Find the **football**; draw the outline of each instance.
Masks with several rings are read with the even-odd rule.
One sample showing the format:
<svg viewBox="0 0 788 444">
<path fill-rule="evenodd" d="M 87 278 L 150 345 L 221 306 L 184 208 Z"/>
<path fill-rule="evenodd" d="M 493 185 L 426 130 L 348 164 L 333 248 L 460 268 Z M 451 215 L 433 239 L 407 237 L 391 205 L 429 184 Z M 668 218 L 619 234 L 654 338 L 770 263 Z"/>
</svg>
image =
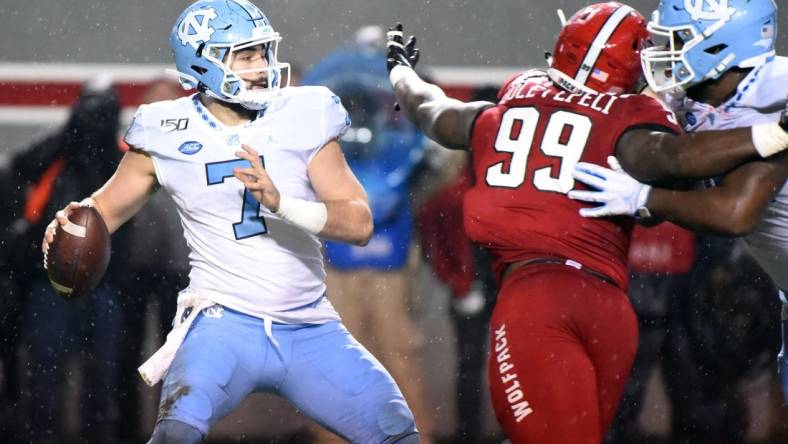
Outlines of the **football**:
<svg viewBox="0 0 788 444">
<path fill-rule="evenodd" d="M 87 206 L 82 206 L 72 211 L 68 218 L 69 222 L 56 228 L 54 239 L 45 258 L 49 281 L 58 294 L 66 299 L 73 299 L 87 294 L 97 286 L 106 271 L 109 262 L 111 247 L 110 234 L 101 216 L 95 208 Z"/>
</svg>

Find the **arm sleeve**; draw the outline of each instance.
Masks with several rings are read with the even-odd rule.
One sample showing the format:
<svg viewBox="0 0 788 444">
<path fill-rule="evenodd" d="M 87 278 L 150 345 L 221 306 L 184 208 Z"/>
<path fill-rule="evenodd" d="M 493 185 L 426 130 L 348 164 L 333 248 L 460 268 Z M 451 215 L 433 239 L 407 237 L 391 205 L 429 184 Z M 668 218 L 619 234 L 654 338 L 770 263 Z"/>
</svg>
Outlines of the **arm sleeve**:
<svg viewBox="0 0 788 444">
<path fill-rule="evenodd" d="M 327 88 L 321 87 L 321 93 L 319 96 L 320 104 L 319 109 L 321 125 L 320 128 L 320 140 L 323 142 L 313 150 L 309 155 L 309 162 L 317 154 L 324 145 L 332 140 L 340 138 L 349 128 L 351 123 L 350 118 L 339 97 Z"/>
<path fill-rule="evenodd" d="M 149 154 L 154 166 L 157 181 L 161 185 L 165 185 L 165 179 L 159 159 L 153 147 L 149 142 L 148 125 L 146 125 L 147 109 L 147 105 L 142 105 L 137 110 L 123 137 L 123 141 L 130 147 L 144 151 Z"/>
<path fill-rule="evenodd" d="M 675 134 L 682 134 L 683 131 L 678 122 L 675 113 L 656 99 L 645 95 L 629 96 L 626 106 L 622 108 L 621 119 L 617 119 L 624 123 L 619 136 L 632 129 L 653 129 L 656 131 L 669 132 Z"/>
<path fill-rule="evenodd" d="M 144 115 L 145 105 L 138 108 L 129 125 L 123 138 L 124 142 L 130 146 L 135 148 L 144 150 L 147 145 L 148 147 L 148 137 L 144 122 Z"/>
</svg>

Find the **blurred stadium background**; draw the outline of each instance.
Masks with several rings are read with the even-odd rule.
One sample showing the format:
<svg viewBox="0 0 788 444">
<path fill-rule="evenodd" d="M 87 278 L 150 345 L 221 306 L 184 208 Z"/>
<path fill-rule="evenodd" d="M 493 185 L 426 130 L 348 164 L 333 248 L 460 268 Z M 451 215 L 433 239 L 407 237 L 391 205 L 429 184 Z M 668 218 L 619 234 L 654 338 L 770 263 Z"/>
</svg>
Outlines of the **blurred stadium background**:
<svg viewBox="0 0 788 444">
<path fill-rule="evenodd" d="M 131 2 L 87 0 L 27 0 L 22 2 L 3 1 L 0 17 L 0 80 L 3 86 L 0 92 L 0 156 L 17 146 L 24 145 L 37 130 L 57 123 L 65 117 L 65 108 L 75 99 L 80 82 L 100 72 L 110 72 L 120 84 L 123 106 L 134 107 L 139 99 L 141 83 L 161 74 L 170 61 L 169 34 L 174 20 L 189 1 L 160 2 L 145 0 Z M 356 30 L 365 25 L 378 24 L 385 27 L 397 21 L 404 22 L 407 32 L 419 36 L 423 56 L 421 66 L 443 84 L 464 87 L 490 83 L 498 84 L 510 73 L 527 66 L 542 66 L 545 51 L 550 51 L 560 25 L 555 10 L 561 7 L 569 16 L 585 3 L 575 0 L 498 0 L 487 2 L 464 0 L 435 0 L 420 2 L 401 0 L 282 0 L 258 2 L 283 37 L 279 59 L 296 62 L 306 69 L 340 44 L 349 41 Z M 657 0 L 635 0 L 628 2 L 646 16 L 656 7 Z M 788 29 L 781 19 L 779 30 L 778 50 L 788 45 Z M 782 9 L 781 18 L 788 13 Z"/>
</svg>

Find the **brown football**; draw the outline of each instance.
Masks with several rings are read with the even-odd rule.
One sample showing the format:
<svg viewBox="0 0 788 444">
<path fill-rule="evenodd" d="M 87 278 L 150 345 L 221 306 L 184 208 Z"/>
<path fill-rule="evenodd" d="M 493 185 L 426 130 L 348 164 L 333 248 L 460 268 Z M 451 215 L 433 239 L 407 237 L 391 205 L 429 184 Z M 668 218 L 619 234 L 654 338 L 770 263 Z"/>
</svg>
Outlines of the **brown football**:
<svg viewBox="0 0 788 444">
<path fill-rule="evenodd" d="M 53 241 L 46 256 L 47 273 L 51 284 L 58 294 L 67 299 L 73 299 L 84 295 L 94 289 L 98 284 L 106 271 L 110 257 L 111 246 L 110 235 L 102 217 L 95 208 L 86 206 L 75 209 L 69 216 L 69 223 L 57 227 Z"/>
</svg>

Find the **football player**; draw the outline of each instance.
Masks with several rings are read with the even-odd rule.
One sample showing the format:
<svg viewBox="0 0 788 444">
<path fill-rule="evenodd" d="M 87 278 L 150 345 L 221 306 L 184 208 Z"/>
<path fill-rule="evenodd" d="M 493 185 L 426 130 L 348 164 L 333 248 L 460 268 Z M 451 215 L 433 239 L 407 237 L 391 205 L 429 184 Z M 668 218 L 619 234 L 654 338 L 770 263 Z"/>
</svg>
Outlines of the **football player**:
<svg viewBox="0 0 788 444">
<path fill-rule="evenodd" d="M 599 443 L 610 425 L 637 347 L 637 321 L 626 295 L 627 277 L 626 260 L 632 222 L 621 219 L 583 219 L 577 212 L 581 205 L 565 196 L 576 186 L 572 173 L 578 160 L 599 164 L 621 150 L 652 148 L 676 152 L 691 144 L 703 145 L 707 151 L 693 158 L 674 158 L 671 166 L 689 173 L 707 172 L 712 160 L 733 167 L 759 154 L 748 131 L 734 131 L 722 137 L 709 134 L 683 136 L 674 115 L 654 98 L 634 94 L 641 80 L 640 51 L 650 43 L 645 19 L 629 6 L 613 2 L 590 5 L 575 14 L 560 31 L 548 68 L 525 71 L 506 82 L 500 90 L 498 103 L 458 101 L 447 97 L 439 87 L 422 81 L 412 68 L 420 56 L 413 38 L 405 42 L 400 24 L 388 32 L 388 65 L 397 100 L 407 116 L 430 137 L 445 147 L 471 150 L 476 183 L 465 195 L 464 222 L 467 235 L 493 253 L 495 270 L 502 283 L 493 315 L 488 377 L 496 416 L 513 443 Z"/>
<path fill-rule="evenodd" d="M 199 91 L 190 97 L 140 106 L 124 138 L 130 148 L 111 179 L 86 202 L 98 208 L 111 232 L 135 214 L 159 186 L 171 194 L 176 202 L 190 252 L 190 285 L 179 294 L 177 315 L 165 345 L 139 369 L 146 382 L 152 385 L 164 378 L 158 420 L 150 443 L 198 443 L 208 434 L 210 427 L 235 408 L 248 393 L 266 391 L 282 395 L 304 413 L 351 442 L 419 443 L 411 410 L 388 372 L 347 331 L 325 295 L 325 274 L 318 236 L 361 245 L 368 243 L 373 227 L 365 192 L 346 164 L 337 139 L 351 123 L 338 97 L 324 87 L 291 87 L 281 73 L 288 67 L 276 59 L 280 37 L 261 10 L 246 0 L 200 0 L 185 9 L 174 25 L 170 41 L 182 85 Z M 78 204 L 72 203 L 59 213 L 44 235 L 44 251 L 52 241 L 55 226 L 66 223 L 69 212 Z"/>
<path fill-rule="evenodd" d="M 685 2 L 681 0 L 663 0 L 648 26 L 655 35 L 664 37 L 666 44 L 644 50 L 642 57 L 649 86 L 674 108 L 686 132 L 718 132 L 723 129 L 736 128 L 744 132 L 752 132 L 753 141 L 764 155 L 773 154 L 788 145 L 788 116 L 784 110 L 788 104 L 788 58 L 775 55 L 777 9 L 773 0 L 730 0 L 726 2 Z M 685 175 L 665 165 L 665 157 L 673 154 L 654 149 L 618 153 L 623 172 L 580 163 L 575 177 L 600 190 L 572 192 L 569 197 L 604 204 L 595 208 L 581 210 L 587 216 L 635 215 L 639 210 L 694 230 L 744 237 L 745 243 L 763 268 L 781 289 L 783 345 L 778 361 L 785 399 L 788 400 L 788 362 L 786 358 L 788 338 L 788 302 L 784 296 L 788 285 L 788 201 L 788 157 L 782 155 L 750 162 L 733 169 L 723 163 L 711 168 L 706 175 Z M 725 173 L 720 186 L 690 191 L 678 191 L 651 187 L 640 182 L 667 182 L 674 178 L 701 177 Z M 702 155 L 703 147 L 689 146 L 680 155 Z"/>
</svg>

